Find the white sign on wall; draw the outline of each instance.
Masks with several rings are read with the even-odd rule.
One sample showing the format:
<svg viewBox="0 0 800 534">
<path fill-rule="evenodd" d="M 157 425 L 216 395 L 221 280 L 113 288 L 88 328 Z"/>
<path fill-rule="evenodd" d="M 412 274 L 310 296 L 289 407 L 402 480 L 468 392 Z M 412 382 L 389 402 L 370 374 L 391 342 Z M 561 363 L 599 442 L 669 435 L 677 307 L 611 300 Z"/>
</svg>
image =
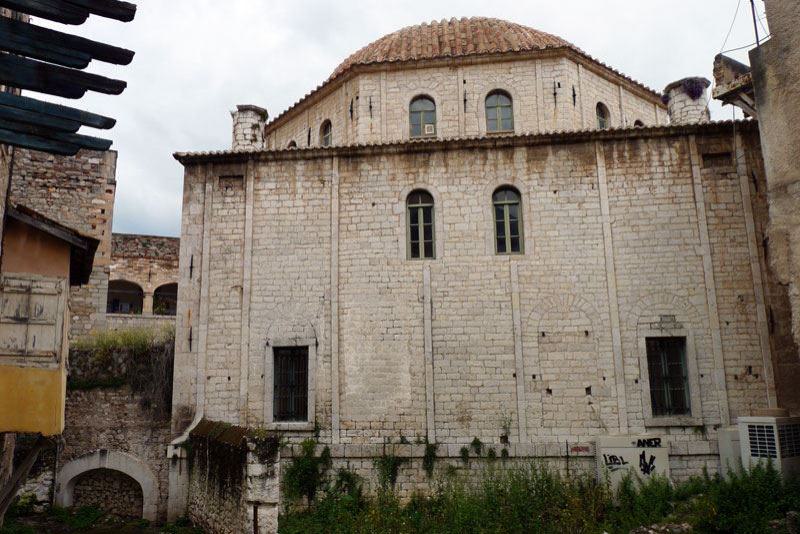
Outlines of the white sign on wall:
<svg viewBox="0 0 800 534">
<path fill-rule="evenodd" d="M 608 480 L 614 488 L 629 473 L 633 479 L 639 478 L 643 480 L 656 475 L 669 477 L 669 445 L 662 436 L 644 434 L 639 435 L 611 436 L 598 436 L 596 446 L 598 477 L 602 480 Z"/>
</svg>

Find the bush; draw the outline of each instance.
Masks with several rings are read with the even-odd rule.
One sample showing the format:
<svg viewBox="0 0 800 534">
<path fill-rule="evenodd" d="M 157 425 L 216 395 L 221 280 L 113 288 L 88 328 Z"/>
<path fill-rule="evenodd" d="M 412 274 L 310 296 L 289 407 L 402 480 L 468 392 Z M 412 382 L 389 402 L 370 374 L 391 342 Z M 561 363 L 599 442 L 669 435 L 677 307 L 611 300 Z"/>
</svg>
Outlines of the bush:
<svg viewBox="0 0 800 534">
<path fill-rule="evenodd" d="M 295 456 L 283 475 L 283 487 L 285 495 L 290 499 L 296 500 L 305 496 L 309 505 L 313 500 L 324 479 L 325 472 L 329 469 L 331 463 L 330 450 L 326 446 L 319 457 L 314 456 L 317 443 L 314 439 L 306 439 L 301 445 L 301 456 Z"/>
<path fill-rule="evenodd" d="M 727 480 L 706 475 L 673 486 L 667 479 L 657 477 L 643 481 L 629 477 L 613 493 L 605 483 L 599 483 L 591 476 L 565 477 L 535 463 L 506 470 L 486 470 L 484 480 L 469 485 L 462 477 L 442 479 L 430 495 L 414 494 L 404 503 L 391 491 L 381 491 L 369 498 L 349 489 L 352 485 L 343 483 L 330 486 L 312 506 L 302 509 L 291 509 L 280 517 L 279 530 L 283 533 L 310 532 L 399 533 L 525 532 L 548 533 L 626 533 L 639 526 L 662 522 L 689 522 L 699 532 L 725 532 L 758 533 L 768 531 L 768 521 L 785 516 L 787 511 L 800 509 L 800 481 L 782 479 L 772 466 L 757 467 L 750 471 L 739 473 Z"/>
</svg>

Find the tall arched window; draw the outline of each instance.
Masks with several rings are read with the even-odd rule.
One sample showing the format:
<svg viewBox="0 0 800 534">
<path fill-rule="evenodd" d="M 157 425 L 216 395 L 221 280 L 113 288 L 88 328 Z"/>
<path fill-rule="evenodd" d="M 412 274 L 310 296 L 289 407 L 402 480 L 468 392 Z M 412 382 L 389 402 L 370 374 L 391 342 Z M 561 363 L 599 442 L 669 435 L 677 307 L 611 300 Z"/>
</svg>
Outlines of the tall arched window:
<svg viewBox="0 0 800 534">
<path fill-rule="evenodd" d="M 122 280 L 113 280 L 108 283 L 107 306 L 107 313 L 134 314 L 142 314 L 143 304 L 143 290 L 138 284 Z"/>
<path fill-rule="evenodd" d="M 413 259 L 424 259 L 435 258 L 434 200 L 431 194 L 423 190 L 414 190 L 407 197 L 407 242 L 408 258 Z"/>
<path fill-rule="evenodd" d="M 322 124 L 320 128 L 320 145 L 324 147 L 331 145 L 332 141 L 332 126 L 331 121 L 326 119 Z"/>
<path fill-rule="evenodd" d="M 409 111 L 410 137 L 415 137 L 436 136 L 436 108 L 433 99 L 424 95 L 416 97 L 411 101 Z"/>
<path fill-rule="evenodd" d="M 497 189 L 493 195 L 493 199 L 496 245 L 496 253 L 503 254 L 521 253 L 523 251 L 521 197 L 517 190 L 511 187 L 506 186 Z"/>
<path fill-rule="evenodd" d="M 486 97 L 485 106 L 487 132 L 509 132 L 514 130 L 512 100 L 509 94 L 501 90 L 494 90 Z"/>
<path fill-rule="evenodd" d="M 598 102 L 596 106 L 597 125 L 599 129 L 607 129 L 610 125 L 610 114 L 608 109 L 602 102 Z"/>
</svg>

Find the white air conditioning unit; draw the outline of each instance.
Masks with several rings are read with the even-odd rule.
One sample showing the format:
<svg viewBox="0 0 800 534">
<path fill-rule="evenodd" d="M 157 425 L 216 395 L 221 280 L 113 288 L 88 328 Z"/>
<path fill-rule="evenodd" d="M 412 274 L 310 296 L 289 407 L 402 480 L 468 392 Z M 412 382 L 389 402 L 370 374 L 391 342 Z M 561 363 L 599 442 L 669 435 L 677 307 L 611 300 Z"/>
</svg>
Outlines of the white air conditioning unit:
<svg viewBox="0 0 800 534">
<path fill-rule="evenodd" d="M 800 417 L 748 416 L 750 417 L 739 417 L 738 423 L 741 447 L 741 456 L 743 468 L 750 468 L 758 464 L 765 464 L 771 461 L 775 468 L 785 476 L 792 475 L 800 473 Z"/>
<path fill-rule="evenodd" d="M 432 124 L 425 124 L 424 127 L 424 134 L 427 135 L 434 135 L 435 133 L 435 126 Z"/>
</svg>

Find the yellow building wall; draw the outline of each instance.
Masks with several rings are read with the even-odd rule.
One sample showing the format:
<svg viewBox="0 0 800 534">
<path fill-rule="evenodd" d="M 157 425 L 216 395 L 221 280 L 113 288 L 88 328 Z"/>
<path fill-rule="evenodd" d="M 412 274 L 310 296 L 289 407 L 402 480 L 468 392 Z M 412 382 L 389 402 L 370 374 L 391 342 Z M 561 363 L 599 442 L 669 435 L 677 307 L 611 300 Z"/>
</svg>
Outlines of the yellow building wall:
<svg viewBox="0 0 800 534">
<path fill-rule="evenodd" d="M 48 369 L 0 365 L 0 430 L 7 432 L 24 432 L 41 433 L 46 436 L 61 434 L 64 428 L 64 401 L 66 390 L 66 372 L 63 366 L 53 369 Z"/>
<path fill-rule="evenodd" d="M 17 432 L 40 433 L 47 436 L 61 434 L 64 428 L 65 415 L 66 375 L 65 363 L 68 347 L 66 335 L 69 318 L 67 307 L 63 306 L 61 327 L 60 346 L 55 359 L 44 361 L 40 358 L 0 353 L 0 432 Z M 3 239 L 3 251 L 1 271 L 3 276 L 42 277 L 69 280 L 70 256 L 70 245 L 38 229 L 10 218 L 6 223 Z"/>
</svg>

